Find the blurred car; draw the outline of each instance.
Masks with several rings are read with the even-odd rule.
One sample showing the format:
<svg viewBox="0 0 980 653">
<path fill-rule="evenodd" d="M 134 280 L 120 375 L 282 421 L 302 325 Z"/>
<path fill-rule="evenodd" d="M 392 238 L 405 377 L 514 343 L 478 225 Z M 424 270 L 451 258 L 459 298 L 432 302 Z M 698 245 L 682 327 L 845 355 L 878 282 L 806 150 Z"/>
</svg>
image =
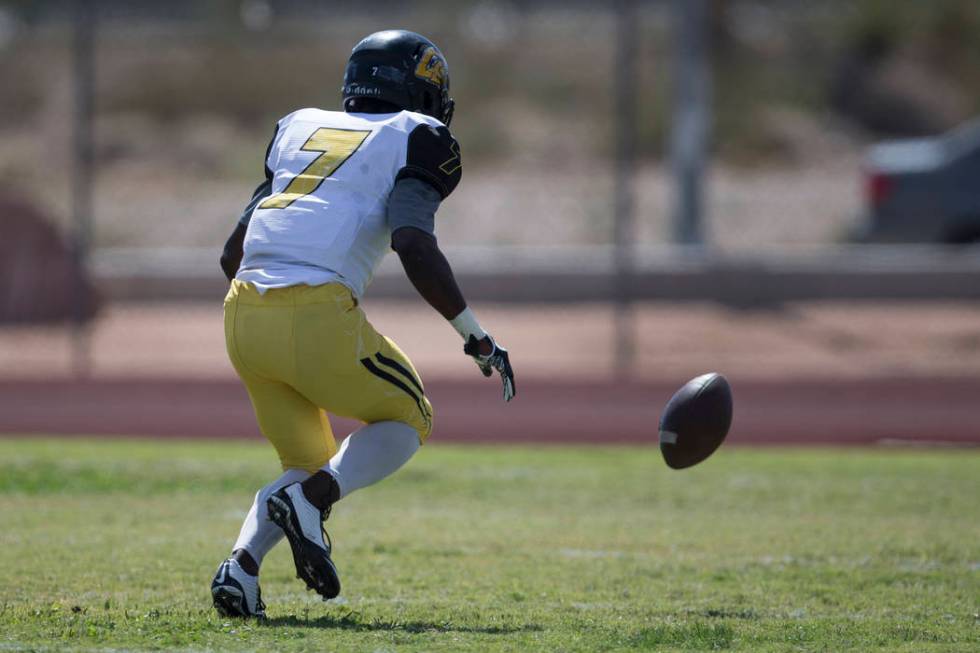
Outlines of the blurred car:
<svg viewBox="0 0 980 653">
<path fill-rule="evenodd" d="M 976 119 L 946 134 L 937 137 L 884 142 L 869 147 L 865 167 L 868 208 L 863 222 L 855 235 L 857 240 L 865 242 L 923 242 L 964 244 L 980 242 L 980 119 Z"/>
</svg>

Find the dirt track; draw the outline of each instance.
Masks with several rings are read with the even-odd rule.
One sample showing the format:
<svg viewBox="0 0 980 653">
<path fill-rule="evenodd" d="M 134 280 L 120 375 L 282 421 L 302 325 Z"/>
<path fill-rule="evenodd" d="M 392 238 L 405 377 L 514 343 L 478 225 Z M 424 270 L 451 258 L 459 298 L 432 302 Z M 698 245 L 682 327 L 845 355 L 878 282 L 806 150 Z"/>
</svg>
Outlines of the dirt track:
<svg viewBox="0 0 980 653">
<path fill-rule="evenodd" d="M 735 379 L 772 380 L 894 378 L 980 377 L 980 305 L 973 303 L 906 303 L 858 304 L 842 302 L 792 305 L 781 311 L 734 311 L 710 304 L 638 304 L 635 311 L 638 343 L 633 362 L 635 376 L 646 381 L 680 383 L 705 371 L 718 370 Z M 128 304 L 109 306 L 93 325 L 91 368 L 95 378 L 148 378 L 237 380 L 225 353 L 220 298 L 212 303 Z M 566 306 L 512 306 L 480 304 L 476 309 L 481 320 L 508 349 L 520 377 L 612 380 L 613 374 L 614 312 L 609 305 L 593 304 Z M 412 359 L 426 382 L 449 378 L 471 380 L 476 371 L 461 353 L 458 335 L 423 302 L 370 302 L 365 303 L 367 315 L 380 331 L 394 338 Z M 0 380 L 70 378 L 70 337 L 64 328 L 28 326 L 0 328 Z"/>
<path fill-rule="evenodd" d="M 735 421 L 730 439 L 731 444 L 811 444 L 864 445 L 880 443 L 944 443 L 980 446 L 980 378 L 923 378 L 794 382 L 732 379 L 736 398 Z M 155 437 L 259 437 L 247 396 L 237 381 L 199 381 L 109 379 L 83 383 L 68 381 L 0 381 L 0 433 L 137 435 Z M 501 403 L 496 381 L 433 381 L 426 386 L 436 410 L 435 442 L 540 443 L 547 442 L 604 443 L 655 443 L 659 411 L 675 387 L 661 382 L 619 384 L 525 380 L 518 385 L 519 396 L 510 406 Z M 347 420 L 334 420 L 336 434 L 345 435 L 355 424 Z"/>
<path fill-rule="evenodd" d="M 636 311 L 639 347 L 634 360 L 635 382 L 617 383 L 612 365 L 613 313 L 608 306 L 531 307 L 479 306 L 480 317 L 510 349 L 517 373 L 519 395 L 511 406 L 500 403 L 497 381 L 485 381 L 460 351 L 458 336 L 422 303 L 376 303 L 367 308 L 373 322 L 403 345 L 420 370 L 436 410 L 435 441 L 526 442 L 655 442 L 660 407 L 684 380 L 713 369 L 723 371 L 732 382 L 737 400 L 732 443 L 815 443 L 866 444 L 887 440 L 980 443 L 980 307 L 972 304 L 812 304 L 788 307 L 781 312 L 737 312 L 710 305 L 641 304 Z M 90 383 L 71 381 L 66 331 L 56 328 L 21 327 L 0 329 L 0 433 L 46 433 L 169 436 L 259 437 L 247 398 L 225 356 L 219 304 L 114 305 L 94 324 Z M 353 424 L 337 420 L 336 433 L 345 434 Z"/>
</svg>

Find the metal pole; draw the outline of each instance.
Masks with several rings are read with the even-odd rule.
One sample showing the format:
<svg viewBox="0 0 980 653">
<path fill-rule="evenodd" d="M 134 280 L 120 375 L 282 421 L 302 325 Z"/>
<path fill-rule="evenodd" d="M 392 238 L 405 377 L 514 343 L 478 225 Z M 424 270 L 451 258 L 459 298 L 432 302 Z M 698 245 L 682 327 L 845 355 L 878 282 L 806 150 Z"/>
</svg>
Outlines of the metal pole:
<svg viewBox="0 0 980 653">
<path fill-rule="evenodd" d="M 94 100 L 94 43 L 97 0 L 74 0 L 73 28 L 73 163 L 72 186 L 72 248 L 77 267 L 73 292 L 72 349 L 72 370 L 76 377 L 86 377 L 90 372 L 90 334 L 86 324 L 87 287 L 85 282 L 92 228 L 93 143 L 92 124 Z"/>
<path fill-rule="evenodd" d="M 671 161 L 676 183 L 673 212 L 674 234 L 675 241 L 682 244 L 702 245 L 704 241 L 702 185 L 707 155 L 711 107 L 711 78 L 707 52 L 708 46 L 707 36 L 709 0 L 673 0 L 674 40 L 674 112 L 671 139 Z"/>
<path fill-rule="evenodd" d="M 629 377 L 633 369 L 635 346 L 634 314 L 632 302 L 633 251 L 635 212 L 634 189 L 637 86 L 637 13 L 635 0 L 619 0 L 617 4 L 617 44 L 615 57 L 616 145 L 614 193 L 614 234 L 616 277 L 615 336 L 615 371 L 618 377 Z"/>
</svg>

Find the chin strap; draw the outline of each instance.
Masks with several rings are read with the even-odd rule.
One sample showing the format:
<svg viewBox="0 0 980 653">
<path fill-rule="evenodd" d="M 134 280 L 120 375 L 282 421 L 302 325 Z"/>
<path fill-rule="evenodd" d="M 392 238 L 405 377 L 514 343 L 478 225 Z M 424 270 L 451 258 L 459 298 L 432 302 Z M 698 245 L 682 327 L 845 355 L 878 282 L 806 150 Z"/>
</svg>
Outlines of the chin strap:
<svg viewBox="0 0 980 653">
<path fill-rule="evenodd" d="M 448 127 L 452 119 L 454 113 L 455 103 L 453 99 L 449 98 L 446 102 L 444 107 L 443 114 L 443 124 Z"/>
</svg>

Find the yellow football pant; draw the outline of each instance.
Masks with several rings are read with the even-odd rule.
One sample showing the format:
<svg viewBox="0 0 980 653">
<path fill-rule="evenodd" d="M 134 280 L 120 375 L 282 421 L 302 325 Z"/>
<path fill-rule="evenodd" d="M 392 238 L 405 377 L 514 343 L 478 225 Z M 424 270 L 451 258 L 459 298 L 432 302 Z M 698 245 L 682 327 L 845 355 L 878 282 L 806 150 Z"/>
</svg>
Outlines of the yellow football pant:
<svg viewBox="0 0 980 653">
<path fill-rule="evenodd" d="M 317 286 L 301 285 L 259 293 L 253 285 L 234 280 L 224 302 L 226 344 L 230 359 L 247 388 L 261 431 L 276 448 L 283 468 L 299 468 L 313 473 L 324 465 L 338 448 L 325 412 L 366 422 L 399 421 L 414 427 L 423 443 L 432 429 L 432 409 L 414 366 L 394 342 L 375 331 L 347 287 L 334 283 Z"/>
</svg>

